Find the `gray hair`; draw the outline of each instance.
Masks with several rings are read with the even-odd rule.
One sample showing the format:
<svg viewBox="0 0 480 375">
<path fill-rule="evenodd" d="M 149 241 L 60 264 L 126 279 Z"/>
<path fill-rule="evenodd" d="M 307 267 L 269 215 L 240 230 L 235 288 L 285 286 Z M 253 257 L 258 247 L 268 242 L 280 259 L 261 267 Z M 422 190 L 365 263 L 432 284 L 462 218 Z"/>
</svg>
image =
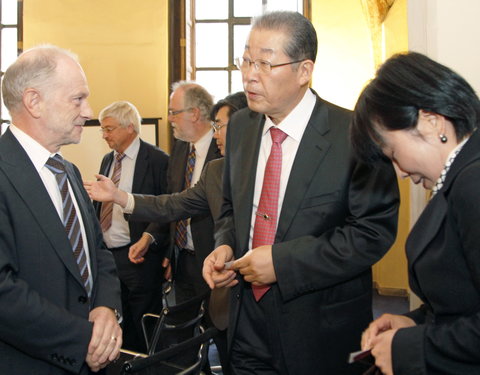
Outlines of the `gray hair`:
<svg viewBox="0 0 480 375">
<path fill-rule="evenodd" d="M 130 124 L 132 124 L 136 133 L 140 134 L 141 117 L 136 107 L 131 103 L 127 101 L 118 101 L 112 103 L 103 109 L 101 111 L 99 115 L 99 122 L 103 121 L 107 117 L 111 117 L 117 120 L 122 128 L 126 128 Z"/>
<path fill-rule="evenodd" d="M 6 70 L 2 83 L 2 92 L 4 103 L 10 113 L 18 111 L 21 107 L 24 91 L 29 88 L 34 88 L 43 91 L 54 86 L 55 82 L 54 77 L 55 77 L 57 64 L 60 58 L 64 57 L 68 57 L 78 62 L 78 57 L 74 53 L 56 46 L 47 44 L 34 47 L 23 52 L 11 66 Z"/>
<path fill-rule="evenodd" d="M 176 91 L 178 89 L 182 89 L 184 92 L 184 103 L 185 108 L 200 108 L 201 118 L 204 121 L 208 121 L 210 117 L 210 112 L 213 106 L 213 99 L 206 89 L 197 83 L 190 81 L 179 81 L 172 84 L 172 91 Z"/>
<path fill-rule="evenodd" d="M 309 59 L 315 62 L 317 53 L 317 48 L 318 44 L 316 32 L 311 22 L 305 17 L 298 12 L 288 11 L 276 11 L 272 12 L 268 12 L 253 19 L 252 24 L 252 29 L 259 29 L 283 31 L 285 35 L 290 37 L 283 47 L 283 52 L 293 60 Z"/>
</svg>

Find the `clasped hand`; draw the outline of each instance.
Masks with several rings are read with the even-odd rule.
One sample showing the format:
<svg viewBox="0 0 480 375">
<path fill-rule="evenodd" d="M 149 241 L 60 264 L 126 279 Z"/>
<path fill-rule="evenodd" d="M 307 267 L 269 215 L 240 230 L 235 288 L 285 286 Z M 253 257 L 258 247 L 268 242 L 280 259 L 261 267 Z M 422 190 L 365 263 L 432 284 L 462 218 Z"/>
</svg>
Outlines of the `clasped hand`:
<svg viewBox="0 0 480 375">
<path fill-rule="evenodd" d="M 261 246 L 249 251 L 241 258 L 234 260 L 233 250 L 230 246 L 222 245 L 215 249 L 204 261 L 203 276 L 210 288 L 231 287 L 237 284 L 238 280 L 235 279 L 236 275 L 235 270 L 242 274 L 245 280 L 255 285 L 266 285 L 276 282 L 276 277 L 273 265 L 272 254 L 272 246 Z M 229 267 L 225 267 L 225 263 L 234 261 Z"/>
</svg>

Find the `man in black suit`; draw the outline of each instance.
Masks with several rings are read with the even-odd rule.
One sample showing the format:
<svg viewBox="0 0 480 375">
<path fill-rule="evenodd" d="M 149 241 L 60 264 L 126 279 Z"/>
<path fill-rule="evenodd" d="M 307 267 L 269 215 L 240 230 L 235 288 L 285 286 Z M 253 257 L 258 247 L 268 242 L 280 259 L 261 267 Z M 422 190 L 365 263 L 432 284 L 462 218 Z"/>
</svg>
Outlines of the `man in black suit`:
<svg viewBox="0 0 480 375">
<path fill-rule="evenodd" d="M 158 226 L 159 230 L 151 234 L 155 237 L 143 262 L 131 263 L 128 256 L 130 247 L 143 236 L 151 237 L 145 231 L 150 222 L 127 222 L 120 207 L 109 203 L 93 202 L 102 227 L 105 244 L 113 254 L 121 283 L 123 315 L 122 326 L 123 330 L 124 348 L 140 352 L 146 352 L 146 346 L 143 337 L 141 322 L 142 314 L 158 312 L 161 308 L 162 262 L 168 243 L 168 225 Z M 128 101 L 119 101 L 111 104 L 102 110 L 99 115 L 103 137 L 113 151 L 105 155 L 102 161 L 99 174 L 112 177 L 116 173 L 118 187 L 128 192 L 157 195 L 166 193 L 168 157 L 161 149 L 140 139 L 141 117 L 135 106 Z M 117 157 L 122 160 L 117 162 Z"/>
<path fill-rule="evenodd" d="M 73 54 L 54 46 L 40 46 L 26 51 L 7 69 L 2 82 L 3 98 L 14 122 L 0 139 L 0 306 L 0 373 L 16 375 L 31 374 L 90 374 L 99 370 L 117 357 L 122 344 L 121 329 L 116 320 L 121 309 L 120 288 L 112 255 L 103 247 L 101 231 L 89 198 L 82 186 L 80 173 L 74 165 L 64 160 L 59 154 L 61 145 L 79 143 L 84 123 L 93 115 L 87 100 L 89 91 L 84 72 Z"/>
<path fill-rule="evenodd" d="M 240 111 L 232 116 L 227 135 L 224 178 L 224 203 L 216 235 L 216 248 L 205 260 L 203 273 L 210 287 L 232 287 L 229 333 L 231 363 L 234 374 L 333 374 L 338 375 L 359 373 L 360 369 L 347 366 L 348 353 L 357 350 L 362 330 L 366 328 L 372 315 L 372 289 L 371 266 L 383 256 L 395 239 L 399 196 L 394 170 L 387 163 L 375 169 L 362 165 L 352 155 L 348 134 L 350 112 L 321 100 L 309 86 L 316 56 L 317 40 L 313 25 L 303 16 L 294 12 L 272 12 L 255 19 L 242 57 L 236 61 L 241 72 L 250 111 Z M 282 135 L 283 142 L 275 136 Z"/>
</svg>

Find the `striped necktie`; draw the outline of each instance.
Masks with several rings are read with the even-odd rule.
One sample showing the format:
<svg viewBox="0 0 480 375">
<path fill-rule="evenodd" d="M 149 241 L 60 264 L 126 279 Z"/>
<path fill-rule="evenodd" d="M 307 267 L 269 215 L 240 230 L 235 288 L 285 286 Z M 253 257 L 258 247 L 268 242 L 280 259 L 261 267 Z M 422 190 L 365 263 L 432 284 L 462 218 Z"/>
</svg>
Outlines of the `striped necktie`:
<svg viewBox="0 0 480 375">
<path fill-rule="evenodd" d="M 270 127 L 270 133 L 272 140 L 272 145 L 270 154 L 266 164 L 261 194 L 255 220 L 252 244 L 252 249 L 265 245 L 273 245 L 276 232 L 278 217 L 278 206 L 280 182 L 282 163 L 282 143 L 288 135 L 278 128 Z M 262 297 L 270 288 L 270 286 L 258 286 L 252 285 L 252 290 L 256 301 L 259 301 Z"/>
<path fill-rule="evenodd" d="M 188 219 L 184 219 L 186 220 L 181 220 L 177 222 L 176 226 L 175 239 L 175 243 L 180 250 L 186 247 L 187 241 L 187 231 Z M 187 163 L 185 171 L 185 190 L 191 186 L 191 182 L 196 160 L 195 146 L 192 143 L 192 147 L 187 159 Z"/>
<path fill-rule="evenodd" d="M 81 278 L 88 295 L 90 296 L 92 287 L 89 276 L 89 272 L 87 264 L 87 258 L 82 237 L 81 228 L 74 204 L 68 188 L 68 181 L 63 158 L 60 155 L 56 154 L 54 156 L 49 158 L 45 165 L 55 176 L 62 197 L 63 211 L 63 223 L 67 235 L 70 241 L 75 259 L 80 271 Z"/>
<path fill-rule="evenodd" d="M 102 232 L 106 232 L 110 228 L 112 224 L 113 210 L 113 202 L 111 201 L 102 203 L 102 206 L 100 216 L 100 221 Z M 115 161 L 114 168 L 111 179 L 114 184 L 118 187 L 120 180 L 121 175 L 122 161 L 125 156 L 125 153 L 117 153 L 115 157 Z"/>
</svg>

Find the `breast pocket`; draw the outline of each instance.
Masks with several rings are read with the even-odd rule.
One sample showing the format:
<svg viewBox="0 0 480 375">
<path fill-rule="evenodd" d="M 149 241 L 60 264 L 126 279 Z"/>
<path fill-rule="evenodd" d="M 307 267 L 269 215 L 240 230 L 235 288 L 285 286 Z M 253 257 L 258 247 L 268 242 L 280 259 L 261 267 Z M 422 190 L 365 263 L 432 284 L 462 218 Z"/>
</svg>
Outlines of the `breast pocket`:
<svg viewBox="0 0 480 375">
<path fill-rule="evenodd" d="M 330 204 L 338 200 L 340 196 L 340 191 L 336 191 L 329 193 L 307 198 L 304 200 L 300 208 L 302 209 L 314 207 L 327 204 Z"/>
</svg>

